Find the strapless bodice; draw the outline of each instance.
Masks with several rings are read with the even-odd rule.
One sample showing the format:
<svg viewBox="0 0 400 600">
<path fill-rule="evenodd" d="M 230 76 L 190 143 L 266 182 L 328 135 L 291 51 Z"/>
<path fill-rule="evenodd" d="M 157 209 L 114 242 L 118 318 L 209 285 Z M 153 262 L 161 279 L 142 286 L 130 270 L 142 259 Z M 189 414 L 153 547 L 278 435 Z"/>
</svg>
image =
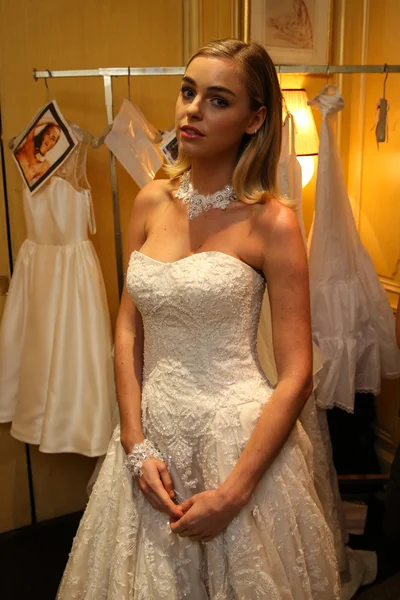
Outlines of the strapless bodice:
<svg viewBox="0 0 400 600">
<path fill-rule="evenodd" d="M 143 318 L 145 337 L 144 361 L 146 378 L 156 369 L 179 371 L 185 377 L 186 385 L 190 379 L 197 385 L 201 379 L 207 386 L 220 388 L 247 380 L 246 375 L 259 377 L 261 372 L 256 349 L 256 340 L 260 311 L 265 285 L 263 277 L 250 266 L 234 257 L 217 251 L 201 252 L 173 262 L 163 262 L 155 260 L 136 250 L 131 257 L 127 277 L 127 287 Z"/>
</svg>

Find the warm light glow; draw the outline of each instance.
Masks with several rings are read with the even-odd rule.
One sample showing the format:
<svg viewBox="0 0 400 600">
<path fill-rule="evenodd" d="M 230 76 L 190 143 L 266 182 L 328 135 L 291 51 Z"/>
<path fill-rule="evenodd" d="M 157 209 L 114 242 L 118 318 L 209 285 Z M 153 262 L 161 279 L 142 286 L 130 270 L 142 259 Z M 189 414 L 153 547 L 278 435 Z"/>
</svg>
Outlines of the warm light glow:
<svg viewBox="0 0 400 600">
<path fill-rule="evenodd" d="M 314 160 L 314 156 L 297 156 L 298 160 L 301 166 L 302 174 L 302 186 L 303 188 L 309 183 L 312 178 L 315 169 Z"/>
<path fill-rule="evenodd" d="M 317 155 L 319 150 L 319 140 L 311 108 L 307 105 L 307 95 L 305 89 L 291 90 L 284 90 L 283 88 L 282 92 L 284 99 L 284 106 L 294 118 L 295 124 L 295 149 L 297 157 L 302 156 Z M 286 111 L 284 110 L 284 119 L 286 116 Z"/>
<path fill-rule="evenodd" d="M 304 188 L 309 182 L 313 175 L 315 167 L 313 156 L 317 155 L 319 150 L 319 140 L 312 111 L 307 102 L 307 95 L 305 89 L 293 89 L 287 90 L 283 89 L 284 106 L 283 117 L 286 118 L 286 112 L 288 112 L 293 116 L 295 125 L 295 151 L 302 170 L 302 187 Z"/>
</svg>

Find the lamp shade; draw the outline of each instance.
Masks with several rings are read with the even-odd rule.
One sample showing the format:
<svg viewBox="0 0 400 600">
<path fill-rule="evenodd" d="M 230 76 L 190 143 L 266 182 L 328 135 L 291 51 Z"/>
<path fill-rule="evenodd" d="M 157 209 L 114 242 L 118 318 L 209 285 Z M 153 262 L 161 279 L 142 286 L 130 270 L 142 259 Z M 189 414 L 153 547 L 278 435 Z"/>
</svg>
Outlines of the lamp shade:
<svg viewBox="0 0 400 600">
<path fill-rule="evenodd" d="M 319 146 L 319 140 L 312 111 L 307 102 L 307 95 L 305 89 L 282 89 L 282 93 L 284 98 L 284 103 L 288 112 L 293 115 L 295 123 L 295 148 L 297 156 L 312 156 L 318 154 Z"/>
</svg>

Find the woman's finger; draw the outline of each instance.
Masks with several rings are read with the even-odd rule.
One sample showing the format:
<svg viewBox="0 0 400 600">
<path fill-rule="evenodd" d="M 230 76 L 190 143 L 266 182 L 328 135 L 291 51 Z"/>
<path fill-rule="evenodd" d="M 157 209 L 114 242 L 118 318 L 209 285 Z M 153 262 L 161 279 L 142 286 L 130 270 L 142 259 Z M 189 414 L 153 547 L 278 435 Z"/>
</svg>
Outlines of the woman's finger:
<svg viewBox="0 0 400 600">
<path fill-rule="evenodd" d="M 165 464 L 164 463 L 160 463 L 161 466 L 158 467 L 161 480 L 165 489 L 171 498 L 175 497 L 174 496 L 173 483 L 167 468 Z"/>
<path fill-rule="evenodd" d="M 180 518 L 183 514 L 181 510 L 174 504 L 164 487 L 159 479 L 159 483 L 154 486 L 152 491 L 156 494 L 159 500 L 163 506 L 166 513 L 173 517 Z"/>
</svg>

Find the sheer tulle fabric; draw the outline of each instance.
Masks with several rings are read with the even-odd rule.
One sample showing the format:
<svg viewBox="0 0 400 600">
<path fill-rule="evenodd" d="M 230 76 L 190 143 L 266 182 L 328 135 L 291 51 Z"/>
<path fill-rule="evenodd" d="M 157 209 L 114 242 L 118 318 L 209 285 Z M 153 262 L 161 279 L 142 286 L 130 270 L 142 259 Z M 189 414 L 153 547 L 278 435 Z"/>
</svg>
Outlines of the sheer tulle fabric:
<svg viewBox="0 0 400 600">
<path fill-rule="evenodd" d="M 312 447 L 302 425 L 298 423 L 278 456 L 259 484 L 250 501 L 223 533 L 205 545 L 172 534 L 166 516 L 154 510 L 143 497 L 125 466 L 117 427 L 78 531 L 58 595 L 58 600 L 152 600 L 188 598 L 198 600 L 332 600 L 340 597 L 334 540 L 314 485 Z M 262 277 L 248 266 L 234 258 L 218 252 L 204 252 L 173 263 L 161 263 L 135 251 L 131 257 L 127 278 L 127 287 L 143 316 L 145 338 L 142 396 L 142 417 L 145 434 L 168 456 L 168 463 L 178 501 L 204 490 L 218 487 L 234 467 L 273 389 L 260 366 L 256 349 L 257 327 L 265 285 Z"/>
<path fill-rule="evenodd" d="M 310 244 L 309 263 L 313 336 L 327 360 L 320 374 L 320 383 L 316 392 L 318 404 L 323 407 L 338 406 L 350 412 L 354 410 L 354 396 L 356 391 L 368 391 L 378 395 L 380 391 L 381 376 L 391 378 L 400 377 L 400 352 L 396 345 L 393 314 L 370 257 L 361 242 L 355 223 L 344 181 L 339 153 L 333 131 L 333 124 L 337 114 L 345 105 L 335 86 L 328 86 L 309 103 L 320 110 L 322 117 L 314 220 Z"/>
</svg>

